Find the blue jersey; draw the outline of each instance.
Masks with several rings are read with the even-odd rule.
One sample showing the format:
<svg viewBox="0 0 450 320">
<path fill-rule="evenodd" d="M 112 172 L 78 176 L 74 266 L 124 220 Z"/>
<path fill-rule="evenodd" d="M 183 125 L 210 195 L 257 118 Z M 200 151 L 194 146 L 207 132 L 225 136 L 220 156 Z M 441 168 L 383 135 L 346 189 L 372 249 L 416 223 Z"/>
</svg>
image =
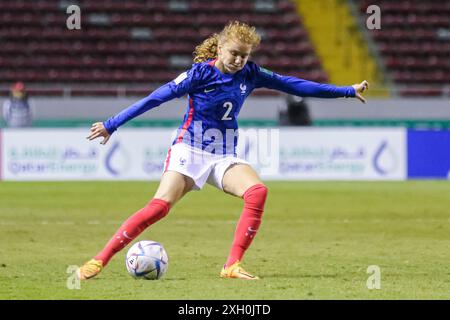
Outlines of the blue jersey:
<svg viewBox="0 0 450 320">
<path fill-rule="evenodd" d="M 213 65 L 215 60 L 193 64 L 191 69 L 181 74 L 175 79 L 159 88 L 147 97 L 141 100 L 104 122 L 105 129 L 111 134 L 124 123 L 148 110 L 174 98 L 178 98 L 188 94 L 188 104 L 183 121 L 172 144 L 183 142 L 212 153 L 221 154 L 235 154 L 237 143 L 238 116 L 244 102 L 254 89 L 263 87 L 278 90 L 294 95 L 305 97 L 334 98 L 343 97 L 355 97 L 355 91 L 353 87 L 349 86 L 340 87 L 327 84 L 322 84 L 290 76 L 283 76 L 263 68 L 249 60 L 242 70 L 232 74 L 223 73 Z"/>
</svg>

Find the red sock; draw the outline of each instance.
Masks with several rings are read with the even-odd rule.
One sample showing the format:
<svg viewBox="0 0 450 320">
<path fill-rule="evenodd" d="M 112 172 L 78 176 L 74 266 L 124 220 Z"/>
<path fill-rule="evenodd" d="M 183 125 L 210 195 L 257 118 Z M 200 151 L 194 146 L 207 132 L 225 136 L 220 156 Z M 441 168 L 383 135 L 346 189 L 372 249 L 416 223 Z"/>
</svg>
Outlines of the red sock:
<svg viewBox="0 0 450 320">
<path fill-rule="evenodd" d="M 231 250 L 226 263 L 226 266 L 230 266 L 238 260 L 241 261 L 245 252 L 252 242 L 260 225 L 268 190 L 266 186 L 262 184 L 257 184 L 247 189 L 243 196 L 244 202 L 244 208 L 237 226 Z"/>
<path fill-rule="evenodd" d="M 166 216 L 170 209 L 170 204 L 164 200 L 158 199 L 152 199 L 146 206 L 138 211 L 126 220 L 111 239 L 109 241 L 102 251 L 98 253 L 95 259 L 102 260 L 104 267 L 113 256 L 127 245 L 149 226 Z"/>
</svg>

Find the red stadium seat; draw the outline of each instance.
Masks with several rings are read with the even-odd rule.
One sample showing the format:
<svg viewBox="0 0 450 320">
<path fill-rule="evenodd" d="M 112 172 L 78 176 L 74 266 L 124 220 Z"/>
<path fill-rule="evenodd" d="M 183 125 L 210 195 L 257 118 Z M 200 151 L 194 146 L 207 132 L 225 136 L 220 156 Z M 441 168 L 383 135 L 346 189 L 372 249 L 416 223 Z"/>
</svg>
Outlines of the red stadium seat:
<svg viewBox="0 0 450 320">
<path fill-rule="evenodd" d="M 450 2 L 446 0 L 423 1 L 415 0 L 401 0 L 395 1 L 381 0 L 376 2 L 382 9 L 382 29 L 368 32 L 373 38 L 384 62 L 387 71 L 398 85 L 405 85 L 412 86 L 412 90 L 406 89 L 401 91 L 401 95 L 410 96 L 420 95 L 429 96 L 439 95 L 444 92 L 444 88 L 450 85 L 450 79 L 448 75 L 450 71 L 450 42 L 438 38 L 439 29 L 450 30 Z M 359 0 L 360 13 L 366 17 L 366 7 L 374 2 L 369 0 Z M 435 86 L 430 89 L 427 85 Z M 426 89 L 419 89 L 422 85 Z"/>
</svg>

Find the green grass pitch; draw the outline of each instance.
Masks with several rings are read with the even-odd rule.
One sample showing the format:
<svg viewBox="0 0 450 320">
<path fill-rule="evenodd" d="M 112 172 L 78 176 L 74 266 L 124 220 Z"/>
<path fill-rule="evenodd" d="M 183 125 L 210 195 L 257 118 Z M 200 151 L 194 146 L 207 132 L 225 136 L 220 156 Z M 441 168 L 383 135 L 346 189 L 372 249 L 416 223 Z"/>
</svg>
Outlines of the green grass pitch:
<svg viewBox="0 0 450 320">
<path fill-rule="evenodd" d="M 169 254 L 169 270 L 163 279 L 155 281 L 134 280 L 127 274 L 124 261 L 126 249 L 119 253 L 99 276 L 81 284 L 81 289 L 67 289 L 72 279 L 69 266 L 82 264 L 100 250 L 124 220 L 147 202 L 155 192 L 158 183 L 137 182 L 0 182 L 0 299 L 303 299 L 450 299 L 450 183 L 445 181 L 410 181 L 406 182 L 267 182 L 269 194 L 261 228 L 245 257 L 243 267 L 261 277 L 260 281 L 250 282 L 218 278 L 219 271 L 227 256 L 243 202 L 208 186 L 202 192 L 192 192 L 176 205 L 167 217 L 145 231 L 138 239 L 160 241 Z M 368 289 L 366 283 L 371 274 L 366 271 L 370 265 L 380 266 L 380 289 Z"/>
</svg>

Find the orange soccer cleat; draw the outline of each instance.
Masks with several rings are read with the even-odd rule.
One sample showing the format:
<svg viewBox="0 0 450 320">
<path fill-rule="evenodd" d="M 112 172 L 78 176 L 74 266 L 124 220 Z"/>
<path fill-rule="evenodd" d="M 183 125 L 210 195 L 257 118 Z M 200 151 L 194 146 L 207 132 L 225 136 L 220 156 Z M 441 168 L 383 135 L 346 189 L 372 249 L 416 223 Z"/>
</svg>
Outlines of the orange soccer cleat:
<svg viewBox="0 0 450 320">
<path fill-rule="evenodd" d="M 77 277 L 81 280 L 86 280 L 91 278 L 95 276 L 101 272 L 103 268 L 103 262 L 100 260 L 91 259 L 76 271 L 76 273 Z"/>
<path fill-rule="evenodd" d="M 220 277 L 223 278 L 233 278 L 247 280 L 257 280 L 260 278 L 258 277 L 253 275 L 244 270 L 240 265 L 240 261 L 236 261 L 235 263 L 228 267 L 224 266 L 221 272 L 220 273 Z"/>
</svg>

